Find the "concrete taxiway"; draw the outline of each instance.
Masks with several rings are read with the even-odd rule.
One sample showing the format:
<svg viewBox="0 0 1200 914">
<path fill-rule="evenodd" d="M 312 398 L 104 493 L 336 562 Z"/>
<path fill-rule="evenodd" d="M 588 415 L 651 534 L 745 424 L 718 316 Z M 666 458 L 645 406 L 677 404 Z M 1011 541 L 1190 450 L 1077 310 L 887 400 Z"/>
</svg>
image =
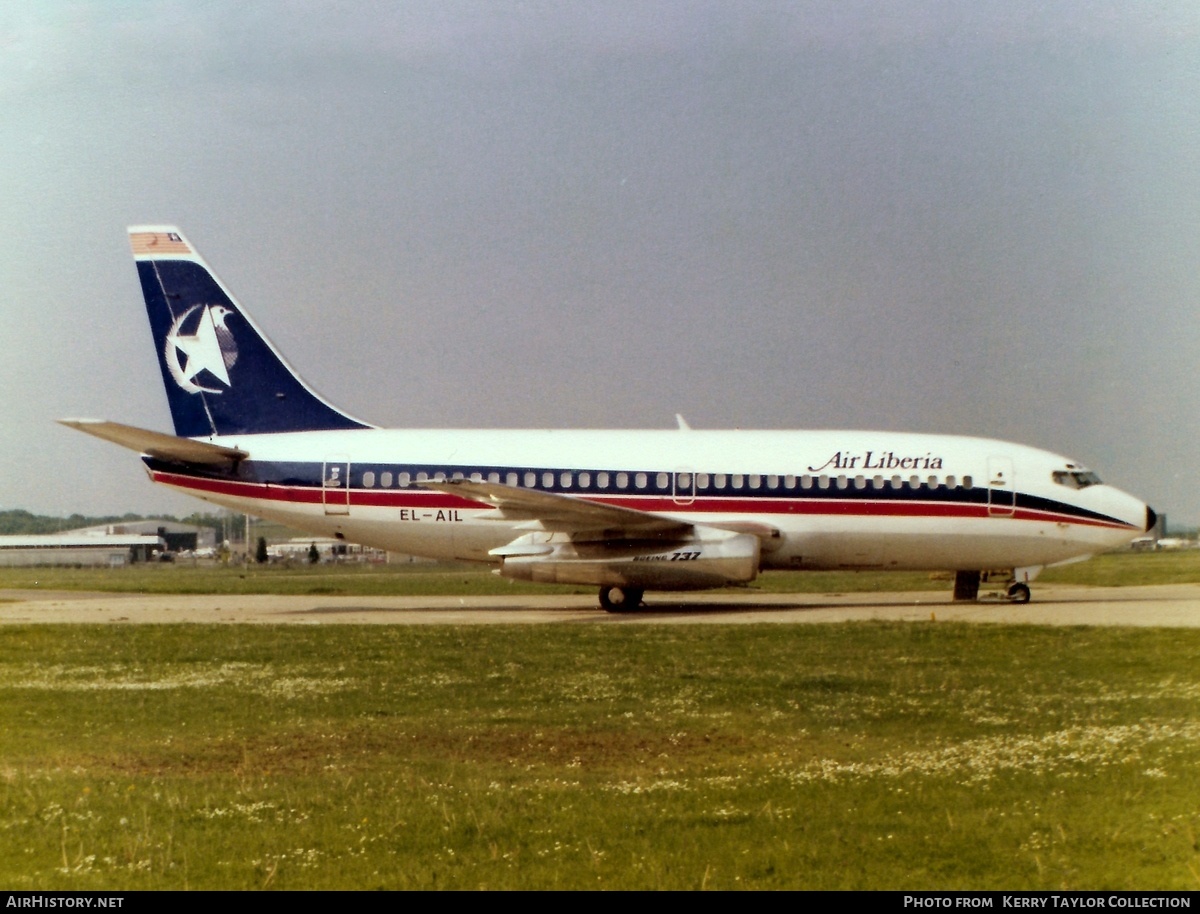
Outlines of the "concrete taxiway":
<svg viewBox="0 0 1200 914">
<path fill-rule="evenodd" d="M 468 597 L 415 596 L 144 595 L 0 590 L 0 624 L 72 623 L 431 624 L 523 624 L 552 623 L 662 624 L 831 623 L 859 620 L 927 622 L 932 621 L 1056 625 L 1200 627 L 1200 584 L 1110 588 L 1052 585 L 1036 586 L 1032 603 L 1017 605 L 996 599 L 956 605 L 946 592 L 881 593 L 766 594 L 750 590 L 687 594 L 649 594 L 646 605 L 634 614 L 612 615 L 598 608 L 593 596 L 529 595 Z"/>
</svg>

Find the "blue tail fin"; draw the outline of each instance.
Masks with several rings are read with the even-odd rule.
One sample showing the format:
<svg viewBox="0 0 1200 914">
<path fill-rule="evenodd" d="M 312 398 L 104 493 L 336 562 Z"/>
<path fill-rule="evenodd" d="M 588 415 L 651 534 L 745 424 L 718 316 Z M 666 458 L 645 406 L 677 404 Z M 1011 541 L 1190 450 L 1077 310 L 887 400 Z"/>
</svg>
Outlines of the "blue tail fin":
<svg viewBox="0 0 1200 914">
<path fill-rule="evenodd" d="M 176 227 L 167 226 L 138 226 L 128 229 L 176 433 L 189 438 L 256 433 L 365 428 L 371 427 L 331 406 L 303 382 L 234 299 Z"/>
</svg>

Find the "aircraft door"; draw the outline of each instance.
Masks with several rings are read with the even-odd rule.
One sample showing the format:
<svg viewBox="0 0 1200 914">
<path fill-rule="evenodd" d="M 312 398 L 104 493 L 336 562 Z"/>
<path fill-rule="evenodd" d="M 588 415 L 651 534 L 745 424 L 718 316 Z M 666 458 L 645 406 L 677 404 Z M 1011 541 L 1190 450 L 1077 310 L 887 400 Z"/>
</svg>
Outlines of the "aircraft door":
<svg viewBox="0 0 1200 914">
<path fill-rule="evenodd" d="M 1015 512 L 1015 501 L 1016 495 L 1012 459 L 1005 457 L 989 457 L 988 462 L 988 512 L 990 516 L 1001 517 L 1012 517 Z"/>
<path fill-rule="evenodd" d="M 324 462 L 322 477 L 322 501 L 326 515 L 349 515 L 350 464 L 347 457 L 331 457 Z"/>
<path fill-rule="evenodd" d="M 691 505 L 695 499 L 695 474 L 688 470 L 681 470 L 673 474 L 673 480 L 672 497 L 675 504 L 680 505 Z"/>
</svg>

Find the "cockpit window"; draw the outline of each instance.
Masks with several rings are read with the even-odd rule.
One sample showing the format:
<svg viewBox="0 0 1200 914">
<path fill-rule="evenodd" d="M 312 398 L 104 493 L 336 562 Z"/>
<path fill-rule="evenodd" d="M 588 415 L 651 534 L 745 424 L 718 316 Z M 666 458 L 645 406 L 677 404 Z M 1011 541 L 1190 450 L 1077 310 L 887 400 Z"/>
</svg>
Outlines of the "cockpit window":
<svg viewBox="0 0 1200 914">
<path fill-rule="evenodd" d="M 1094 485 L 1101 484 L 1100 478 L 1093 471 L 1074 469 L 1060 471 L 1054 471 L 1052 475 L 1055 483 L 1074 489 L 1082 489 Z"/>
</svg>

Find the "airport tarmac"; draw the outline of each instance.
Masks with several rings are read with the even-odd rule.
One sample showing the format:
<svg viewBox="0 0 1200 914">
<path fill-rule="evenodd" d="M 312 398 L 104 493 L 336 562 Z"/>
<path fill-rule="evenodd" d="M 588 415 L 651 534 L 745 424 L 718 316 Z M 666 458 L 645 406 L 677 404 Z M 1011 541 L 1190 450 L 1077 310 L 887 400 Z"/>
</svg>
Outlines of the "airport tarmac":
<svg viewBox="0 0 1200 914">
<path fill-rule="evenodd" d="M 750 589 L 688 594 L 650 594 L 646 605 L 634 614 L 614 615 L 600 610 L 593 596 L 529 595 L 468 597 L 408 596 L 150 595 L 0 590 L 0 624 L 59 623 L 104 623 L 435 624 L 512 624 L 561 623 L 656 624 L 833 623 L 853 620 L 922 621 L 960 621 L 1013 624 L 1200 627 L 1200 584 L 1110 588 L 1057 585 L 1036 586 L 1031 603 L 1019 605 L 996 599 L 954 604 L 948 592 L 881 593 L 765 594 Z"/>
</svg>

